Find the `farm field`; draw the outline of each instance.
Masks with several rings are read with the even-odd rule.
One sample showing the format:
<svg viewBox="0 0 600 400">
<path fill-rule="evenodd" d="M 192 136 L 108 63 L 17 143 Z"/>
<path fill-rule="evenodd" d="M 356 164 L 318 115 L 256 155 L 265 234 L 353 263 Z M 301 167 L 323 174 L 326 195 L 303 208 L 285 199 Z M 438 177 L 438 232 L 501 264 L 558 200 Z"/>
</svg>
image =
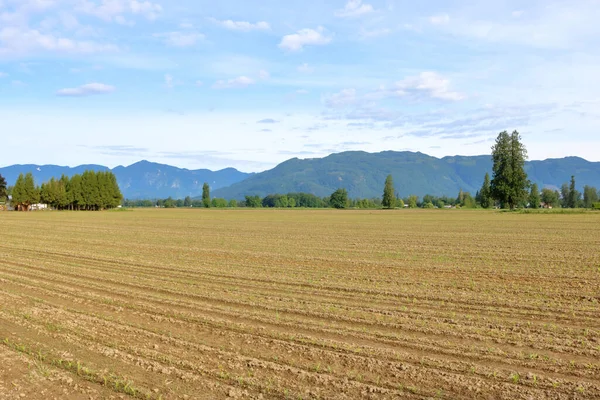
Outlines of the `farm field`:
<svg viewBox="0 0 600 400">
<path fill-rule="evenodd" d="M 93 399 L 128 398 L 151 399 L 439 399 L 600 399 L 600 214 L 523 214 L 454 210 L 341 211 L 327 210 L 151 210 L 116 212 L 62 212 L 0 213 L 0 399 Z"/>
</svg>

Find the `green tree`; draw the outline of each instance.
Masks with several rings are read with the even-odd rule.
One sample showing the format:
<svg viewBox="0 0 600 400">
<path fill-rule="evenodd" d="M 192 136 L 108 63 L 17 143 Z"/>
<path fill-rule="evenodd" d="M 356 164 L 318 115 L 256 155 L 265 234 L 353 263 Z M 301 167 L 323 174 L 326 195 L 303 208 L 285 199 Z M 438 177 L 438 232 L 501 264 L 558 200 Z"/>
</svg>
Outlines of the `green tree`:
<svg viewBox="0 0 600 400">
<path fill-rule="evenodd" d="M 560 195 L 558 191 L 554 191 L 550 189 L 546 188 L 543 188 L 541 194 L 541 200 L 545 205 L 547 207 L 553 207 L 551 208 L 558 207 L 560 204 Z"/>
<path fill-rule="evenodd" d="M 232 208 L 236 208 L 238 206 L 237 201 L 238 200 L 232 199 L 231 199 L 228 204 L 228 207 Z"/>
<path fill-rule="evenodd" d="M 246 207 L 255 208 L 261 208 L 262 206 L 262 202 L 261 198 L 258 195 L 252 196 L 245 195 L 245 203 Z"/>
<path fill-rule="evenodd" d="M 116 177 L 110 170 L 107 174 L 107 178 L 109 185 L 110 196 L 109 207 L 114 208 L 121 204 L 123 200 L 123 196 L 117 181 Z"/>
<path fill-rule="evenodd" d="M 564 208 L 568 208 L 569 204 L 569 191 L 570 191 L 568 183 L 563 183 L 561 187 L 560 194 L 561 202 L 561 206 Z"/>
<path fill-rule="evenodd" d="M 382 206 L 387 209 L 391 209 L 395 208 L 396 204 L 396 198 L 394 190 L 393 181 L 392 175 L 388 175 L 385 181 L 385 183 L 382 201 Z"/>
<path fill-rule="evenodd" d="M 462 206 L 463 206 L 465 198 L 465 193 L 464 193 L 461 188 L 459 191 L 458 197 L 457 195 L 456 203 Z"/>
<path fill-rule="evenodd" d="M 576 189 L 575 178 L 574 176 L 571 176 L 571 178 L 567 200 L 567 207 L 570 208 L 577 208 L 578 206 L 578 200 L 580 195 Z"/>
<path fill-rule="evenodd" d="M 598 192 L 595 187 L 593 187 L 586 185 L 585 187 L 584 185 L 583 198 L 583 203 L 585 208 L 592 208 L 594 203 L 598 202 L 599 198 L 598 196 Z"/>
<path fill-rule="evenodd" d="M 339 209 L 343 209 L 348 207 L 348 194 L 346 189 L 341 188 L 334 191 L 330 197 L 330 203 L 331 207 Z"/>
<path fill-rule="evenodd" d="M 226 200 L 222 198 L 213 198 L 211 202 L 212 207 L 219 208 L 226 208 L 228 204 Z"/>
<path fill-rule="evenodd" d="M 540 192 L 537 184 L 535 183 L 531 186 L 531 191 L 529 197 L 529 204 L 531 208 L 536 208 L 534 209 L 540 208 L 541 199 L 540 196 Z"/>
<path fill-rule="evenodd" d="M 12 201 L 16 210 L 27 211 L 29 210 L 32 204 L 38 203 L 40 199 L 39 195 L 39 191 L 36 187 L 32 173 L 27 173 L 26 175 L 20 174 L 14 187 L 13 192 L 13 199 Z"/>
<path fill-rule="evenodd" d="M 417 208 L 418 206 L 418 197 L 415 195 L 410 195 L 408 199 L 409 208 Z"/>
<path fill-rule="evenodd" d="M 83 206 L 85 210 L 98 210 L 101 203 L 99 182 L 98 177 L 95 171 L 91 170 L 86 170 L 82 175 L 81 185 L 82 193 L 82 197 L 83 201 L 81 205 Z"/>
<path fill-rule="evenodd" d="M 205 208 L 209 208 L 211 205 L 210 192 L 210 188 L 208 184 L 209 183 L 204 183 L 203 187 L 202 196 L 202 200 Z"/>
<path fill-rule="evenodd" d="M 8 196 L 7 187 L 7 183 L 5 179 L 1 174 L 0 177 L 0 201 L 4 201 L 7 197 Z"/>
<path fill-rule="evenodd" d="M 288 197 L 288 206 L 289 208 L 293 208 L 296 207 L 296 202 L 295 198 L 291 197 Z"/>
<path fill-rule="evenodd" d="M 471 196 L 469 192 L 464 192 L 464 196 L 463 201 L 461 205 L 461 207 L 468 208 L 476 208 L 477 206 L 476 200 Z"/>
<path fill-rule="evenodd" d="M 24 175 L 21 173 L 17 179 L 12 191 L 12 203 L 15 210 L 20 211 L 26 211 L 29 209 L 24 209 L 26 202 L 26 197 L 24 189 L 25 181 Z"/>
<path fill-rule="evenodd" d="M 402 200 L 404 199 L 398 198 L 397 197 L 396 203 L 396 207 L 403 209 L 405 205 L 404 201 Z"/>
<path fill-rule="evenodd" d="M 459 192 L 458 197 L 457 195 L 456 203 L 462 207 L 467 208 L 476 208 L 477 204 L 475 199 L 471 196 L 469 192 L 463 192 L 462 189 Z"/>
<path fill-rule="evenodd" d="M 191 207 L 192 205 L 192 200 L 190 196 L 186 196 L 184 200 L 184 207 Z"/>
<path fill-rule="evenodd" d="M 491 207 L 493 204 L 493 200 L 491 197 L 491 190 L 490 177 L 489 173 L 486 173 L 484 179 L 481 189 L 479 191 L 479 200 L 481 207 L 486 209 Z"/>
<path fill-rule="evenodd" d="M 80 210 L 84 206 L 84 202 L 82 180 L 82 175 L 76 174 L 71 177 L 69 186 L 68 191 L 68 195 L 71 201 L 71 210 Z"/>
<path fill-rule="evenodd" d="M 163 206 L 165 208 L 176 208 L 176 201 L 171 197 L 170 197 L 165 200 L 164 199 Z"/>
<path fill-rule="evenodd" d="M 58 208 L 63 210 L 68 208 L 71 202 L 71 199 L 68 191 L 69 187 L 69 178 L 63 174 L 58 182 L 59 182 L 59 190 L 57 202 Z"/>
<path fill-rule="evenodd" d="M 503 208 L 508 208 L 513 209 L 527 197 L 528 193 L 529 182 L 524 168 L 527 157 L 527 152 L 525 147 L 521 142 L 520 134 L 516 131 L 509 135 L 505 130 L 497 136 L 496 142 L 492 148 L 493 172 L 493 177 L 490 184 L 491 192 L 492 197 L 500 202 Z"/>
</svg>

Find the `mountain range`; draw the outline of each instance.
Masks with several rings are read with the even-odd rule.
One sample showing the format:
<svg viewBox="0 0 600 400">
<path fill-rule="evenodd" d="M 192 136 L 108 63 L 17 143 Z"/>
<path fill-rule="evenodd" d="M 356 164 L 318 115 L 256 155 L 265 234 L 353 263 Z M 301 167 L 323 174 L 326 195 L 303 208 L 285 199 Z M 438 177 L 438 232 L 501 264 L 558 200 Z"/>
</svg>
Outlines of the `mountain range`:
<svg viewBox="0 0 600 400">
<path fill-rule="evenodd" d="M 290 159 L 271 170 L 260 173 L 227 187 L 214 191 L 215 196 L 240 199 L 247 195 L 256 195 L 263 196 L 271 193 L 308 192 L 320 196 L 327 196 L 337 188 L 347 188 L 350 197 L 370 198 L 381 197 L 385 180 L 388 174 L 392 174 L 396 190 L 402 198 L 413 194 L 421 197 L 427 194 L 456 196 L 461 189 L 474 194 L 481 186 L 486 172 L 492 173 L 492 161 L 490 155 L 474 156 L 450 156 L 439 159 L 419 152 L 400 152 L 388 151 L 377 153 L 355 151 L 333 154 L 323 158 L 305 159 Z M 569 180 L 572 174 L 576 176 L 578 188 L 588 185 L 600 187 L 600 162 L 590 162 L 578 157 L 566 157 L 566 158 L 527 162 L 525 167 L 530 180 L 541 188 L 548 187 L 556 189 Z"/>
<path fill-rule="evenodd" d="M 187 196 L 196 197 L 201 195 L 203 183 L 207 182 L 211 187 L 213 197 L 223 197 L 227 199 L 243 199 L 245 195 L 258 195 L 262 197 L 268 194 L 295 192 L 305 192 L 324 197 L 341 187 L 346 188 L 352 198 L 365 198 L 380 197 L 387 174 L 393 175 L 396 191 L 403 197 L 413 194 L 421 197 L 426 194 L 455 196 L 461 190 L 474 193 L 480 188 L 485 173 L 493 169 L 490 155 L 474 156 L 453 156 L 438 158 L 417 152 L 400 152 L 388 151 L 377 153 L 353 151 L 333 154 L 323 158 L 302 159 L 294 158 L 286 161 L 267 171 L 249 175 L 230 167 L 219 171 L 183 169 L 167 165 L 142 161 L 126 167 L 120 166 L 112 170 L 125 197 L 130 199 L 181 198 Z M 575 174 L 578 190 L 585 185 L 600 187 L 600 162 L 590 162 L 578 157 L 526 162 L 526 170 L 531 181 L 542 187 L 558 188 Z M 0 174 L 4 176 L 9 184 L 14 184 L 19 173 L 32 172 L 38 184 L 63 174 L 70 176 L 88 169 L 100 171 L 110 169 L 99 165 L 84 165 L 72 168 L 49 165 L 15 165 L 0 169 Z"/>
<path fill-rule="evenodd" d="M 208 182 L 213 190 L 228 186 L 241 181 L 253 175 L 241 172 L 233 168 L 228 168 L 217 171 L 212 171 L 207 169 L 191 170 L 179 168 L 168 165 L 149 162 L 144 160 L 126 167 L 120 166 L 113 169 L 98 165 L 82 165 L 73 168 L 53 165 L 16 165 L 0 168 L 0 175 L 5 177 L 9 185 L 14 184 L 20 173 L 32 172 L 36 185 L 47 181 L 53 177 L 58 178 L 63 174 L 69 176 L 80 174 L 86 170 L 103 171 L 111 170 L 115 175 L 120 188 L 125 198 L 134 199 L 147 199 L 166 198 L 170 196 L 174 198 L 183 198 L 187 196 L 197 196 L 201 194 L 204 182 Z"/>
</svg>

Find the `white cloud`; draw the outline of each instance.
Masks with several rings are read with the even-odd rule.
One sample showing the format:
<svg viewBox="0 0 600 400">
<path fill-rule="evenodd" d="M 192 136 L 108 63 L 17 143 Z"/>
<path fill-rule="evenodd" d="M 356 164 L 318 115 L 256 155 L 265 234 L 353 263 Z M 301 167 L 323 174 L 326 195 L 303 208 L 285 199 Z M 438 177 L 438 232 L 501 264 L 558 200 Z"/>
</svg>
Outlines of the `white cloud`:
<svg viewBox="0 0 600 400">
<path fill-rule="evenodd" d="M 260 72 L 259 70 L 259 79 L 262 80 L 267 80 L 271 77 L 270 76 L 269 72 L 265 70 L 261 70 Z"/>
<path fill-rule="evenodd" d="M 195 82 L 195 86 L 200 87 L 201 87 L 205 84 L 203 82 L 198 80 L 198 81 Z"/>
<path fill-rule="evenodd" d="M 113 86 L 100 83 L 89 83 L 76 88 L 68 88 L 59 90 L 56 94 L 59 96 L 68 97 L 78 97 L 110 93 L 115 91 L 117 89 Z"/>
<path fill-rule="evenodd" d="M 4 78 L 8 76 L 8 74 L 3 72 L 0 72 L 0 78 Z"/>
<path fill-rule="evenodd" d="M 240 88 L 244 88 L 249 86 L 255 84 L 255 80 L 245 76 L 241 76 L 236 78 L 227 80 L 220 80 L 214 83 L 213 86 L 214 89 L 219 89 Z"/>
<path fill-rule="evenodd" d="M 308 63 L 304 63 L 297 67 L 298 72 L 307 74 L 310 73 L 314 72 L 314 68 L 310 67 Z"/>
<path fill-rule="evenodd" d="M 369 4 L 365 3 L 363 4 L 362 0 L 349 0 L 346 4 L 344 8 L 335 12 L 335 16 L 345 18 L 357 17 L 363 15 L 371 13 L 374 11 L 373 6 Z"/>
<path fill-rule="evenodd" d="M 587 46 L 597 47 L 598 29 L 597 22 L 600 18 L 600 10 L 595 1 L 579 2 L 578 6 L 574 8 L 569 2 L 549 2 L 534 12 L 523 12 L 517 9 L 507 15 L 505 10 L 497 10 L 495 14 L 500 14 L 496 17 L 477 17 L 470 13 L 458 14 L 444 23 L 434 24 L 442 31 L 455 36 L 471 38 L 492 43 L 502 43 L 522 45 L 541 48 L 583 49 Z M 442 17 L 439 22 L 445 22 Z"/>
<path fill-rule="evenodd" d="M 256 122 L 259 124 L 275 124 L 280 122 L 280 121 L 270 118 L 266 118 L 268 119 L 263 119 Z"/>
<path fill-rule="evenodd" d="M 449 15 L 445 14 L 441 14 L 439 15 L 431 16 L 429 19 L 431 23 L 431 24 L 438 25 L 442 25 L 450 23 L 450 19 Z"/>
<path fill-rule="evenodd" d="M 25 29 L 14 27 L 0 29 L 0 55 L 5 54 L 10 55 L 21 54 L 25 54 L 38 51 L 46 51 L 68 53 L 82 53 L 86 54 L 102 52 L 110 52 L 118 50 L 117 46 L 109 44 L 103 44 L 90 41 L 83 41 L 46 34 L 34 29 Z"/>
<path fill-rule="evenodd" d="M 135 23 L 134 21 L 127 20 L 124 16 L 120 15 L 117 15 L 114 19 L 115 22 L 120 25 L 132 27 L 136 24 Z"/>
<path fill-rule="evenodd" d="M 226 20 L 222 21 L 212 18 L 211 21 L 227 29 L 231 30 L 247 32 L 254 31 L 268 31 L 271 29 L 270 24 L 264 21 L 260 21 L 256 23 L 252 23 L 245 21 L 240 21 Z"/>
<path fill-rule="evenodd" d="M 153 35 L 156 37 L 163 38 L 165 43 L 170 46 L 177 47 L 190 47 L 196 45 L 198 41 L 204 40 L 205 35 L 195 32 L 183 32 L 176 31 L 170 32 L 157 34 Z"/>
<path fill-rule="evenodd" d="M 279 45 L 280 48 L 291 52 L 302 50 L 304 46 L 311 45 L 325 45 L 331 42 L 332 38 L 325 35 L 323 27 L 318 27 L 316 30 L 312 29 L 303 29 L 294 34 L 290 34 L 283 37 Z"/>
<path fill-rule="evenodd" d="M 441 100 L 458 101 L 467 97 L 463 94 L 450 90 L 450 81 L 435 72 L 426 71 L 416 76 L 407 78 L 401 81 L 396 82 L 392 90 L 394 94 L 401 97 L 406 96 L 420 97 L 424 96 Z"/>
<path fill-rule="evenodd" d="M 117 17 L 121 16 L 118 20 L 123 21 L 123 14 L 141 15 L 150 20 L 155 20 L 163 10 L 161 5 L 148 1 L 126 0 L 101 0 L 99 4 L 93 1 L 85 0 L 81 0 L 77 5 L 75 9 L 79 12 L 95 16 L 106 21 L 113 21 L 117 22 Z"/>
<path fill-rule="evenodd" d="M 360 36 L 363 38 L 372 38 L 386 36 L 393 32 L 392 31 L 392 30 L 388 28 L 384 28 L 369 30 L 363 29 L 361 28 L 360 32 Z"/>
<path fill-rule="evenodd" d="M 356 90 L 352 88 L 348 89 L 344 89 L 339 92 L 326 97 L 324 100 L 325 105 L 332 108 L 343 107 L 354 104 L 358 101 Z"/>
<path fill-rule="evenodd" d="M 296 91 L 297 94 L 304 95 L 309 93 L 309 91 L 305 89 L 300 89 Z"/>
</svg>

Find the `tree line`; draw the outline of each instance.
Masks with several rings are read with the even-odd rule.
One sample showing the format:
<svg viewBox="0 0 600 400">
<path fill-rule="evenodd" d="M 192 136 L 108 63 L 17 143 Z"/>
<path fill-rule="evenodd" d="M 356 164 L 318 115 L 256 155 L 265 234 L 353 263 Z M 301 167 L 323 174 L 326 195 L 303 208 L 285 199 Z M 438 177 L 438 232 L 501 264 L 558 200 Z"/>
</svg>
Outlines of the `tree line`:
<svg viewBox="0 0 600 400">
<path fill-rule="evenodd" d="M 483 184 L 477 195 L 479 204 L 484 208 L 497 207 L 510 209 L 521 208 L 538 208 L 542 207 L 553 208 L 600 208 L 598 201 L 600 193 L 595 187 L 585 185 L 583 194 L 576 190 L 575 176 L 571 176 L 570 183 L 564 183 L 560 191 L 547 188 L 540 190 L 538 185 L 529 181 L 525 169 L 525 162 L 527 158 L 527 151 L 521 140 L 520 134 L 516 130 L 510 134 L 506 131 L 502 131 L 498 136 L 492 148 L 493 170 L 493 176 L 491 180 L 489 174 L 485 175 Z"/>
<path fill-rule="evenodd" d="M 61 210 L 99 210 L 115 208 L 120 205 L 123 197 L 114 174 L 109 171 L 96 172 L 92 170 L 87 170 L 81 174 L 76 174 L 70 177 L 62 175 L 60 179 L 51 178 L 48 182 L 44 182 L 41 186 L 36 186 L 32 173 L 20 174 L 14 186 L 6 187 L 4 178 L 0 179 L 0 197 L 12 195 L 11 205 L 18 211 L 28 211 L 35 204 L 45 204 L 54 209 Z"/>
<path fill-rule="evenodd" d="M 183 207 L 223 208 L 230 207 L 271 208 L 363 208 L 367 209 L 386 208 L 443 208 L 447 207 L 466 208 L 490 208 L 494 207 L 514 209 L 520 207 L 538 208 L 542 207 L 583 208 L 600 208 L 600 192 L 594 187 L 585 185 L 581 194 L 576 188 L 575 176 L 571 177 L 570 183 L 564 183 L 559 191 L 548 188 L 539 189 L 538 185 L 529 181 L 525 169 L 527 151 L 518 132 L 502 131 L 492 147 L 492 176 L 486 173 L 481 187 L 473 197 L 469 192 L 459 191 L 457 197 L 426 195 L 422 199 L 414 195 L 401 198 L 394 188 L 392 175 L 388 175 L 385 181 L 382 198 L 350 199 L 345 188 L 336 189 L 330 196 L 320 197 L 307 193 L 272 194 L 266 196 L 248 195 L 241 201 L 211 198 L 209 185 L 204 182 L 201 199 L 192 199 L 189 195 L 184 199 L 124 200 L 125 207 L 162 207 L 166 208 Z M 0 201 L 9 194 L 13 194 L 13 203 L 17 208 L 27 210 L 33 204 L 41 202 L 57 209 L 96 210 L 116 207 L 121 203 L 122 197 L 114 175 L 110 172 L 87 171 L 69 178 L 63 175 L 59 180 L 52 179 L 40 187 L 36 187 L 31 174 L 20 175 L 14 188 L 7 188 L 5 179 L 0 175 Z"/>
<path fill-rule="evenodd" d="M 473 196 L 468 192 L 460 190 L 456 199 L 443 196 L 425 195 L 421 201 L 415 194 L 402 198 L 395 192 L 392 175 L 388 175 L 384 184 L 382 199 L 349 199 L 346 189 L 340 188 L 333 192 L 330 196 L 319 201 L 317 207 L 350 208 L 383 208 L 388 209 L 409 207 L 436 208 L 452 207 L 463 208 L 490 208 L 494 207 L 511 209 L 527 207 L 531 208 L 550 207 L 577 208 L 591 208 L 600 209 L 600 192 L 594 187 L 586 185 L 582 193 L 576 190 L 575 177 L 571 176 L 571 182 L 563 184 L 560 191 L 544 188 L 540 191 L 538 185 L 529 181 L 524 165 L 528 155 L 519 133 L 516 129 L 510 134 L 506 131 L 500 132 L 492 149 L 492 159 L 493 163 L 492 174 L 486 173 L 481 189 Z M 285 207 L 295 203 L 289 195 L 270 195 L 261 200 L 256 196 L 246 196 L 246 206 L 255 207 Z"/>
</svg>

